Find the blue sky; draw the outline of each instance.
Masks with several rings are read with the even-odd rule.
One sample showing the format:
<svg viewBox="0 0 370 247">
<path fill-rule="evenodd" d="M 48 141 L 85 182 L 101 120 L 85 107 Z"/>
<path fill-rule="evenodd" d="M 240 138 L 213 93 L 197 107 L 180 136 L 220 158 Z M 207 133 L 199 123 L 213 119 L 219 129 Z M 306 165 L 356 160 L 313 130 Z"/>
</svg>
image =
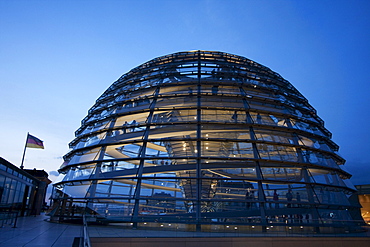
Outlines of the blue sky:
<svg viewBox="0 0 370 247">
<path fill-rule="evenodd" d="M 96 99 L 119 77 L 133 68 L 153 58 L 175 52 L 201 49 L 227 52 L 247 57 L 272 69 L 288 80 L 306 97 L 333 134 L 333 139 L 340 147 L 339 153 L 347 160 L 345 168 L 353 174 L 352 183 L 357 184 L 370 183 L 370 162 L 367 156 L 370 148 L 370 114 L 368 109 L 370 105 L 370 74 L 368 69 L 370 58 L 370 1 L 366 0 L 268 0 L 186 0 L 147 0 L 129 1 L 107 0 L 103 1 L 85 0 L 64 1 L 0 0 L 0 109 L 2 136 L 0 156 L 16 165 L 20 165 L 27 131 L 45 141 L 45 149 L 27 149 L 25 167 L 43 169 L 54 174 L 62 162 L 62 156 L 68 152 L 68 144 L 74 137 L 74 133 Z"/>
</svg>

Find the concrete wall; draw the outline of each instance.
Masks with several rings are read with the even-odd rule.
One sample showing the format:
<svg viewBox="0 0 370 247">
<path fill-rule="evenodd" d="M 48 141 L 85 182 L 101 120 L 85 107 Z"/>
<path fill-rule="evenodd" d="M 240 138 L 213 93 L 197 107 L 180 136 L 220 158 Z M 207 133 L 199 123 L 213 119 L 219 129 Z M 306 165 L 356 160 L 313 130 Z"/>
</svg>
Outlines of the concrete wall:
<svg viewBox="0 0 370 247">
<path fill-rule="evenodd" d="M 247 238 L 91 238 L 92 247 L 370 247 L 370 238 L 364 237 L 251 237 Z"/>
</svg>

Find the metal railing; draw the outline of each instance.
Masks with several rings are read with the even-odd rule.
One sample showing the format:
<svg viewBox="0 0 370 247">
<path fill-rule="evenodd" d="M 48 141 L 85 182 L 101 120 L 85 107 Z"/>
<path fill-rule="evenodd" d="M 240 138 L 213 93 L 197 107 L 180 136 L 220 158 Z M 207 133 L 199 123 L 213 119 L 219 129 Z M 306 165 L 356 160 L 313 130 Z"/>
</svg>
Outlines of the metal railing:
<svg viewBox="0 0 370 247">
<path fill-rule="evenodd" d="M 82 232 L 82 236 L 80 242 L 80 247 L 91 247 L 90 238 L 89 239 L 88 229 L 87 220 L 86 222 L 86 217 L 87 216 L 83 215 L 83 219 Z"/>
<path fill-rule="evenodd" d="M 16 225 L 18 216 L 18 212 L 13 212 L 9 211 L 11 212 L 0 212 L 0 223 L 1 227 L 4 227 L 4 225 L 13 225 L 13 228 L 16 228 Z"/>
</svg>

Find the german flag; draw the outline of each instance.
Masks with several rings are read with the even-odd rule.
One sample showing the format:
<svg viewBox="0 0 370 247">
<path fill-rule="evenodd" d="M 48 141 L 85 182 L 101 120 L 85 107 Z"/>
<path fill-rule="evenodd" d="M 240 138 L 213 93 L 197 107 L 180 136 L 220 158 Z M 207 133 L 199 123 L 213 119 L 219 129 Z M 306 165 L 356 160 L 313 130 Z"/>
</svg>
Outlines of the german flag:
<svg viewBox="0 0 370 247">
<path fill-rule="evenodd" d="M 33 148 L 39 148 L 44 149 L 43 141 L 42 141 L 36 137 L 29 134 L 28 135 L 26 145 L 26 147 Z"/>
</svg>

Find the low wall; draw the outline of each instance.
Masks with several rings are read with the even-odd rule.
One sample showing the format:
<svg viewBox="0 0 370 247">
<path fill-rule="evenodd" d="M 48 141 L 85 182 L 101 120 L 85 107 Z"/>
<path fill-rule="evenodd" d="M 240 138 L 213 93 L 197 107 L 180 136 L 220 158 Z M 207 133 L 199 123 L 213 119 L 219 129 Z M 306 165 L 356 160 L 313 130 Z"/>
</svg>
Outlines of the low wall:
<svg viewBox="0 0 370 247">
<path fill-rule="evenodd" d="M 370 247 L 370 237 L 264 237 L 232 238 L 224 237 L 222 238 L 91 238 L 91 243 L 92 247 Z"/>
</svg>

